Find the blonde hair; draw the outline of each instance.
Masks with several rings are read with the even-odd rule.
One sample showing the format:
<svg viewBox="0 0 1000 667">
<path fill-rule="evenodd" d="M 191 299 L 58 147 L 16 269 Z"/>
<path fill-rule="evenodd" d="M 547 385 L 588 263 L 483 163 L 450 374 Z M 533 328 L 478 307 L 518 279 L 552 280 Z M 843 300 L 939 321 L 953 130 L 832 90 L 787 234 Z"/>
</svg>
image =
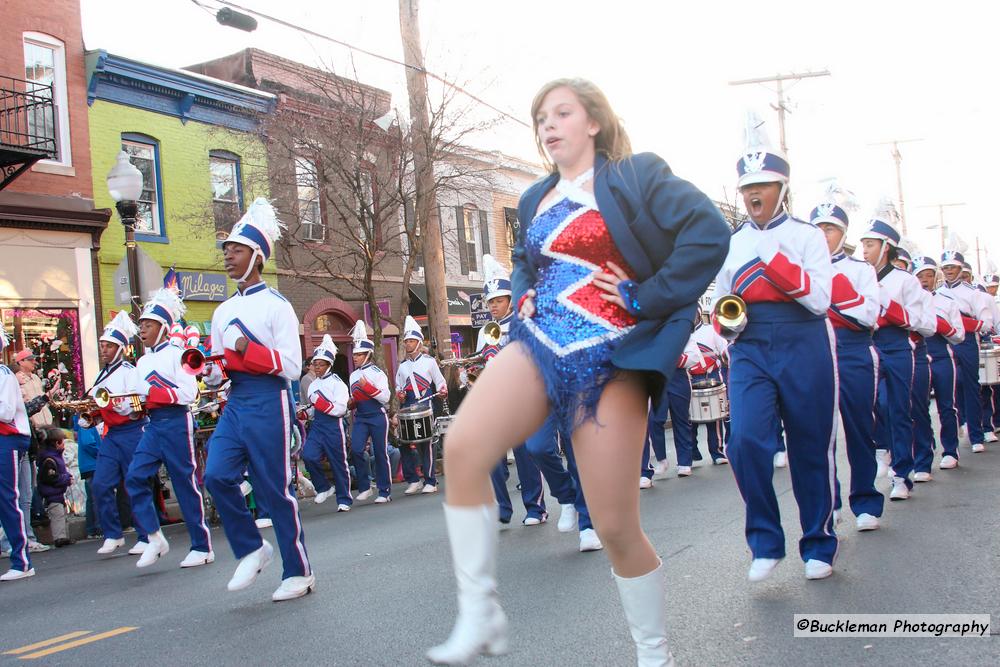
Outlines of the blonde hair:
<svg viewBox="0 0 1000 667">
<path fill-rule="evenodd" d="M 591 81 L 580 78 L 562 78 L 548 82 L 536 93 L 531 106 L 532 125 L 535 131 L 535 141 L 543 162 L 550 170 L 555 171 L 555 166 L 551 163 L 538 135 L 536 120 L 540 106 L 549 92 L 558 88 L 565 87 L 573 92 L 584 108 L 589 118 L 598 124 L 599 130 L 595 138 L 595 150 L 604 154 L 612 161 L 620 160 L 632 154 L 631 143 L 620 119 L 614 112 L 604 93 Z"/>
</svg>

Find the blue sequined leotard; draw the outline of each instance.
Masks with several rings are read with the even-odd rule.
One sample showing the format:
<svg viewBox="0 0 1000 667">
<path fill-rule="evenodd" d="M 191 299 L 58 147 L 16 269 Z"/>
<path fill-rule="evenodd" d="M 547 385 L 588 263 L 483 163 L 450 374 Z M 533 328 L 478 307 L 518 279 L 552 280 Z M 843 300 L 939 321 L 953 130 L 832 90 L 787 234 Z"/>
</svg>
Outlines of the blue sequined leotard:
<svg viewBox="0 0 1000 667">
<path fill-rule="evenodd" d="M 524 343 L 530 351 L 543 377 L 551 407 L 565 433 L 569 433 L 582 422 L 593 417 L 603 388 L 617 371 L 611 362 L 611 355 L 619 341 L 635 325 L 635 318 L 619 306 L 600 297 L 607 293 L 593 284 L 593 273 L 598 269 L 608 271 L 607 264 L 610 260 L 631 276 L 633 272 L 616 247 L 592 194 L 580 187 L 593 176 L 590 170 L 573 182 L 561 181 L 555 186 L 559 194 L 550 205 L 538 212 L 525 234 L 525 248 L 537 271 L 535 304 L 536 312 L 531 319 L 516 321 L 510 330 L 510 340 Z"/>
</svg>

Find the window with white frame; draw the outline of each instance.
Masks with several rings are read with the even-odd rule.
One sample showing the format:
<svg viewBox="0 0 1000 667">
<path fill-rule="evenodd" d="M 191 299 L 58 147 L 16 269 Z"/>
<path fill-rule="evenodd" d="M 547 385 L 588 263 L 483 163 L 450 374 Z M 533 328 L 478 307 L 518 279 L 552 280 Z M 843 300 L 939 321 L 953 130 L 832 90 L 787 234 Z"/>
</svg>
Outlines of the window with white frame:
<svg viewBox="0 0 1000 667">
<path fill-rule="evenodd" d="M 29 114 L 29 127 L 32 134 L 49 137 L 55 140 L 57 151 L 56 157 L 48 162 L 72 166 L 66 71 L 65 46 L 61 41 L 51 36 L 40 33 L 26 32 L 23 36 L 25 79 L 28 83 L 26 92 L 47 97 L 51 96 L 54 110 L 54 114 L 40 113 Z"/>
<path fill-rule="evenodd" d="M 478 274 L 481 256 L 492 252 L 487 212 L 471 204 L 455 207 L 458 247 L 461 273 L 465 275 Z"/>
<path fill-rule="evenodd" d="M 160 179 L 158 147 L 154 140 L 142 141 L 135 138 L 122 138 L 122 149 L 129 157 L 130 162 L 143 174 L 143 188 L 138 203 L 138 215 L 135 229 L 137 233 L 158 236 L 163 236 L 161 213 L 161 198 L 159 190 Z"/>
<path fill-rule="evenodd" d="M 376 224 L 375 217 L 375 198 L 372 174 L 368 169 L 362 168 L 358 173 L 359 180 L 355 197 L 358 214 L 360 239 L 366 242 L 373 241 L 376 247 L 381 245 L 381 228 L 372 228 Z"/>
<path fill-rule="evenodd" d="M 325 240 L 325 225 L 322 219 L 319 192 L 319 181 L 315 162 L 305 157 L 297 156 L 294 159 L 297 195 L 298 217 L 302 232 L 302 238 L 307 241 L 321 242 Z"/>
<path fill-rule="evenodd" d="M 210 151 L 209 160 L 209 170 L 213 201 L 213 212 L 217 238 L 222 239 L 227 237 L 233 226 L 239 219 L 243 203 L 240 182 L 240 161 L 237 155 L 224 151 Z"/>
</svg>

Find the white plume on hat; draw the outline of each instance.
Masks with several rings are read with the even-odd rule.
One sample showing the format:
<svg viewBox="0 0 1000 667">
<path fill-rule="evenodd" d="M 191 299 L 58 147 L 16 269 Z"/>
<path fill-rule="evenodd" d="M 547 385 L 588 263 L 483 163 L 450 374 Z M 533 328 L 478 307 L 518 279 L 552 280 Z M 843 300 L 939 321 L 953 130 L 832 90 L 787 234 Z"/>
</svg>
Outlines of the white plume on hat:
<svg viewBox="0 0 1000 667">
<path fill-rule="evenodd" d="M 366 324 L 362 320 L 358 320 L 351 331 L 353 343 L 352 353 L 356 354 L 363 353 L 370 353 L 374 351 L 374 343 L 368 337 Z"/>
<path fill-rule="evenodd" d="M 176 322 L 183 316 L 186 311 L 186 307 L 182 300 L 178 291 L 172 288 L 160 288 L 145 305 L 139 319 L 155 319 L 169 326 Z M 164 309 L 169 315 L 171 319 L 170 323 L 166 321 L 156 312 L 158 307 Z"/>
<path fill-rule="evenodd" d="M 421 327 L 412 316 L 407 315 L 404 321 L 404 332 L 403 339 L 404 341 L 410 339 L 421 341 L 424 339 L 423 333 Z"/>
<path fill-rule="evenodd" d="M 127 342 L 123 343 L 121 339 L 114 336 L 116 332 L 120 333 L 125 340 L 128 341 L 138 334 L 138 328 L 127 311 L 121 309 L 115 316 L 105 327 L 99 340 L 107 342 L 111 342 L 120 345 L 127 345 Z"/>
<path fill-rule="evenodd" d="M 257 197 L 251 204 L 234 228 L 242 223 L 250 223 L 259 230 L 273 243 L 281 238 L 282 230 L 287 227 L 278 220 L 276 212 L 271 203 L 265 197 Z"/>
<path fill-rule="evenodd" d="M 967 251 L 969 246 L 965 240 L 958 234 L 954 231 L 948 233 L 944 249 L 946 251 L 954 251 L 964 255 Z"/>
<path fill-rule="evenodd" d="M 494 298 L 504 296 L 512 296 L 512 290 L 509 275 L 505 268 L 490 254 L 483 254 L 483 261 L 484 289 L 484 299 L 488 301 Z"/>
<path fill-rule="evenodd" d="M 859 209 L 859 204 L 856 196 L 854 192 L 848 189 L 835 177 L 830 177 L 819 182 L 825 185 L 821 199 L 821 203 L 831 203 L 836 205 L 848 213 L 851 213 Z"/>
<path fill-rule="evenodd" d="M 755 152 L 765 150 L 772 150 L 772 146 L 765 127 L 765 122 L 755 110 L 747 110 L 744 115 L 743 138 L 743 147 L 746 152 Z"/>
<path fill-rule="evenodd" d="M 332 364 L 338 352 L 336 345 L 329 334 L 324 334 L 322 341 L 314 350 L 312 359 L 315 360 L 318 358 L 321 360 L 326 361 Z"/>
<path fill-rule="evenodd" d="M 887 195 L 883 195 L 879 200 L 875 207 L 873 218 L 886 222 L 895 228 L 898 228 L 900 217 L 894 203 L 893 198 Z"/>
</svg>

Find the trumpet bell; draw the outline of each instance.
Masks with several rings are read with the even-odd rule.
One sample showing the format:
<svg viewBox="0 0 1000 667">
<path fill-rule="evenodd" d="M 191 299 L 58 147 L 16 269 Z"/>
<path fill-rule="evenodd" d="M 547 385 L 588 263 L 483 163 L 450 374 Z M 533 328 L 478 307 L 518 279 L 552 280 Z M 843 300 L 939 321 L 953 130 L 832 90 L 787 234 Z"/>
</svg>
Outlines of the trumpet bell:
<svg viewBox="0 0 1000 667">
<path fill-rule="evenodd" d="M 112 398 L 110 392 L 104 387 L 96 389 L 94 397 L 94 401 L 98 408 L 103 409 L 107 407 L 111 402 Z"/>
<path fill-rule="evenodd" d="M 483 328 L 483 336 L 488 345 L 497 345 L 500 343 L 502 336 L 502 331 L 500 325 L 494 321 L 490 321 Z"/>
<path fill-rule="evenodd" d="M 718 300 L 713 309 L 714 316 L 719 325 L 722 337 L 734 338 L 744 329 L 747 323 L 747 305 L 741 297 L 734 295 L 726 295 Z"/>
<path fill-rule="evenodd" d="M 197 348 L 189 348 L 182 353 L 181 358 L 181 367 L 188 375 L 198 375 L 203 371 L 206 364 L 206 356 Z"/>
</svg>

